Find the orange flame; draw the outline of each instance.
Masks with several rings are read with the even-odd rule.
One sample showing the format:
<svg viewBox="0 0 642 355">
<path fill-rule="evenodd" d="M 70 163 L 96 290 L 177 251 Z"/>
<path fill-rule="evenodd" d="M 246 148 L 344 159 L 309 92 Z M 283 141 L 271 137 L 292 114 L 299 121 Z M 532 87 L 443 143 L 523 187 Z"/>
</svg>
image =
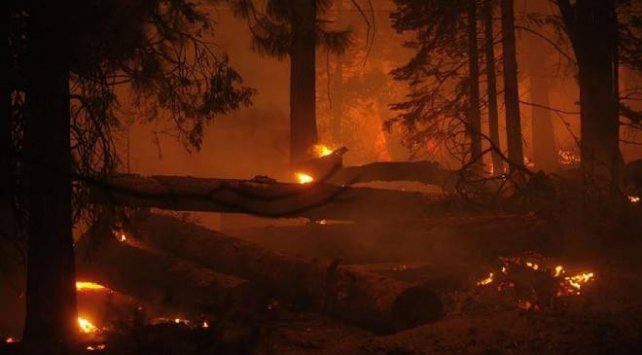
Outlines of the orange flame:
<svg viewBox="0 0 642 355">
<path fill-rule="evenodd" d="M 5 343 L 14 343 L 16 340 L 12 337 L 8 337 L 5 339 Z"/>
<path fill-rule="evenodd" d="M 98 331 L 98 328 L 85 318 L 79 316 L 78 318 L 77 318 L 80 329 L 83 333 L 94 333 Z"/>
<path fill-rule="evenodd" d="M 76 284 L 76 290 L 81 292 L 85 291 L 104 290 L 107 288 L 97 283 L 82 281 L 77 281 Z"/>
<path fill-rule="evenodd" d="M 491 272 L 487 278 L 483 279 L 478 282 L 477 281 L 477 285 L 482 286 L 487 285 L 493 282 L 494 280 L 494 273 Z"/>
<path fill-rule="evenodd" d="M 303 173 L 296 173 L 295 176 L 297 180 L 300 184 L 306 184 L 310 183 L 314 181 L 314 178 L 311 176 L 307 174 Z"/>
<path fill-rule="evenodd" d="M 333 150 L 327 146 L 326 145 L 318 144 L 313 147 L 314 151 L 314 152 L 319 158 L 322 157 L 327 156 L 333 153 Z"/>
<path fill-rule="evenodd" d="M 106 345 L 104 344 L 99 344 L 94 346 L 92 345 L 87 346 L 86 349 L 89 351 L 101 351 L 105 349 L 106 347 Z"/>
<path fill-rule="evenodd" d="M 629 197 L 628 195 L 628 199 L 630 203 L 635 204 L 640 203 L 641 199 L 639 196 L 630 195 Z"/>
</svg>

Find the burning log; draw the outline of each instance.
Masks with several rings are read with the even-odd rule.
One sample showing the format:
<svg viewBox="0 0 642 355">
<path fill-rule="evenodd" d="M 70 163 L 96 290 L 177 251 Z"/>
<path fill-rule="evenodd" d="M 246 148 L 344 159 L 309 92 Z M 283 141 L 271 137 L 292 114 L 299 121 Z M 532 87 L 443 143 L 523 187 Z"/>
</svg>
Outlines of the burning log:
<svg viewBox="0 0 642 355">
<path fill-rule="evenodd" d="M 93 202 L 134 207 L 156 207 L 170 210 L 187 211 L 205 211 L 227 213 L 243 213 L 267 217 L 302 217 L 314 220 L 330 219 L 335 220 L 409 220 L 419 218 L 424 214 L 441 211 L 441 205 L 435 206 L 426 196 L 419 193 L 338 186 L 321 183 L 302 184 L 280 183 L 270 180 L 244 180 L 197 178 L 192 177 L 120 175 L 111 178 L 103 184 L 93 186 L 92 194 Z M 394 206 L 394 208 L 382 208 L 382 206 Z"/>
<path fill-rule="evenodd" d="M 91 250 L 92 245 L 88 234 L 76 244 L 77 254 L 77 279 L 93 281 L 152 305 L 171 310 L 194 314 L 206 313 L 227 308 L 244 299 L 250 293 L 248 281 L 233 276 L 221 274 L 188 261 L 173 257 L 140 245 L 132 245 L 130 240 L 119 242 L 113 237 L 104 241 L 98 250 Z M 109 237 L 111 230 L 103 228 L 94 228 L 89 231 L 99 238 Z"/>
<path fill-rule="evenodd" d="M 139 239 L 161 250 L 225 273 L 237 275 L 257 283 L 282 299 L 306 305 L 349 322 L 377 331 L 385 332 L 407 328 L 440 318 L 441 305 L 438 297 L 430 290 L 368 272 L 352 270 L 342 266 L 339 259 L 327 264 L 314 259 L 307 260 L 268 250 L 171 217 L 151 214 L 146 216 L 134 216 L 125 227 Z"/>
</svg>

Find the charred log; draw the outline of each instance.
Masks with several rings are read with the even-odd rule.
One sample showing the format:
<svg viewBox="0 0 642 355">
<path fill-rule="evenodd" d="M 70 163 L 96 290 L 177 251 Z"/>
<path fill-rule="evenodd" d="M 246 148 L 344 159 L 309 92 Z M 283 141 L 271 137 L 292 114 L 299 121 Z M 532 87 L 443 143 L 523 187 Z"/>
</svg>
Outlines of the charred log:
<svg viewBox="0 0 642 355">
<path fill-rule="evenodd" d="M 372 273 L 351 270 L 341 265 L 339 260 L 332 263 L 303 259 L 272 251 L 257 246 L 172 217 L 153 215 L 135 216 L 127 224 L 127 228 L 139 239 L 158 249 L 195 262 L 218 271 L 239 276 L 260 284 L 261 288 L 269 290 L 278 298 L 313 308 L 347 321 L 376 331 L 385 332 L 407 328 L 439 318 L 441 314 L 441 305 L 438 297 L 428 289 L 415 287 L 409 284 Z M 415 309 L 411 317 L 406 309 Z"/>
<path fill-rule="evenodd" d="M 86 236 L 75 246 L 79 250 L 77 261 L 77 279 L 97 282 L 119 292 L 133 297 L 152 306 L 164 310 L 169 310 L 196 315 L 204 313 L 216 313 L 234 306 L 247 299 L 250 293 L 248 281 L 233 276 L 222 274 L 198 265 L 192 262 L 173 257 L 139 244 L 132 244 L 131 240 L 120 242 L 112 237 L 97 250 L 92 250 L 91 236 Z M 111 230 L 94 228 L 91 233 L 99 233 L 96 238 L 109 237 Z"/>
<path fill-rule="evenodd" d="M 308 184 L 279 183 L 271 181 L 262 181 L 163 176 L 144 177 L 135 175 L 122 175 L 111 178 L 104 184 L 93 186 L 93 202 L 134 207 L 154 207 L 179 211 L 205 211 L 227 213 L 243 213 L 267 217 L 302 217 L 314 220 L 328 219 L 339 220 L 409 220 L 419 218 L 425 214 L 438 212 L 442 207 L 419 193 L 339 186 L 322 183 Z M 395 206 L 388 209 L 380 206 Z"/>
</svg>

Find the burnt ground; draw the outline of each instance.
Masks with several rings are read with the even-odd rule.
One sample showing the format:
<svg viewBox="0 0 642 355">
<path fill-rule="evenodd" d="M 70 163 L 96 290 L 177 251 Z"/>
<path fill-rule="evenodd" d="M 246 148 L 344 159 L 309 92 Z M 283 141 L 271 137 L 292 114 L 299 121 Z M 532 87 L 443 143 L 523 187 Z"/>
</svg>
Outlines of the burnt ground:
<svg viewBox="0 0 642 355">
<path fill-rule="evenodd" d="M 327 259 L 339 256 L 344 264 L 430 287 L 442 298 L 445 314 L 439 321 L 391 334 L 376 334 L 321 314 L 272 300 L 255 309 L 210 319 L 206 329 L 197 320 L 189 324 L 169 322 L 153 325 L 124 325 L 106 334 L 93 345 L 106 344 L 104 351 L 84 351 L 88 353 L 131 354 L 204 354 L 211 353 L 302 354 L 469 354 L 642 354 L 642 241 L 631 226 L 598 247 L 577 248 L 577 240 L 569 243 L 568 231 L 556 223 L 544 222 L 533 216 L 485 216 L 478 215 L 424 222 L 403 228 L 378 225 L 360 226 L 315 223 L 301 226 L 252 228 L 227 232 L 237 237 L 297 255 Z M 561 279 L 551 275 L 555 265 L 563 265 L 568 276 L 581 272 L 592 272 L 595 276 L 572 295 L 557 296 Z M 491 271 L 497 276 L 488 285 L 478 285 Z M 538 264 L 539 271 L 524 266 L 527 261 Z M 4 347 L 3 351 L 16 352 L 19 347 Z M 507 266 L 510 270 L 504 277 L 500 268 Z M 517 264 L 499 258 L 511 257 Z"/>
</svg>

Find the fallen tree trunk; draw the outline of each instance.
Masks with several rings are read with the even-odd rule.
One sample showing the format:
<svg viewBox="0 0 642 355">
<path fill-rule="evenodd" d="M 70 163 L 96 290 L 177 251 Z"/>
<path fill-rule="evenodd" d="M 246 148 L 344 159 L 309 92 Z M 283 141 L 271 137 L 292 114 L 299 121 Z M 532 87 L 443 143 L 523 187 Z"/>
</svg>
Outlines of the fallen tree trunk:
<svg viewBox="0 0 642 355">
<path fill-rule="evenodd" d="M 445 189 L 454 184 L 457 177 L 455 172 L 441 168 L 438 163 L 424 161 L 408 162 L 399 161 L 397 162 L 377 162 L 360 166 L 351 166 L 338 169 L 330 176 L 327 182 L 334 184 L 340 184 L 379 181 L 414 181 L 439 186 Z"/>
<path fill-rule="evenodd" d="M 165 311 L 169 310 L 196 315 L 204 313 L 216 313 L 234 306 L 246 298 L 250 294 L 248 281 L 233 276 L 222 274 L 198 265 L 193 262 L 179 259 L 151 249 L 131 244 L 131 239 L 121 243 L 111 236 L 111 229 L 93 228 L 90 232 L 103 240 L 98 250 L 93 250 L 88 234 L 76 244 L 77 256 L 77 280 L 96 282 L 116 291 L 130 296 Z"/>
<path fill-rule="evenodd" d="M 268 250 L 246 242 L 226 236 L 211 230 L 170 217 L 171 216 L 151 215 L 132 217 L 125 227 L 139 239 L 161 250 L 225 273 L 236 275 L 261 284 L 264 289 L 268 289 L 281 299 L 306 305 L 349 322 L 375 331 L 386 332 L 407 328 L 439 318 L 441 314 L 441 305 L 438 297 L 429 290 L 371 273 L 351 270 L 340 265 L 339 259 L 326 264 L 315 259 L 307 260 Z"/>
<path fill-rule="evenodd" d="M 336 220 L 410 220 L 419 218 L 423 215 L 438 213 L 443 209 L 439 201 L 432 201 L 425 195 L 421 193 L 338 186 L 323 183 L 305 184 L 280 183 L 271 181 L 219 179 L 169 176 L 158 176 L 144 177 L 136 175 L 120 175 L 108 179 L 105 183 L 92 185 L 92 200 L 96 203 L 119 205 L 134 207 L 156 207 L 170 210 L 185 211 L 205 211 L 225 213 L 243 213 L 266 217 L 301 217 L 317 220 L 327 219 Z"/>
</svg>

